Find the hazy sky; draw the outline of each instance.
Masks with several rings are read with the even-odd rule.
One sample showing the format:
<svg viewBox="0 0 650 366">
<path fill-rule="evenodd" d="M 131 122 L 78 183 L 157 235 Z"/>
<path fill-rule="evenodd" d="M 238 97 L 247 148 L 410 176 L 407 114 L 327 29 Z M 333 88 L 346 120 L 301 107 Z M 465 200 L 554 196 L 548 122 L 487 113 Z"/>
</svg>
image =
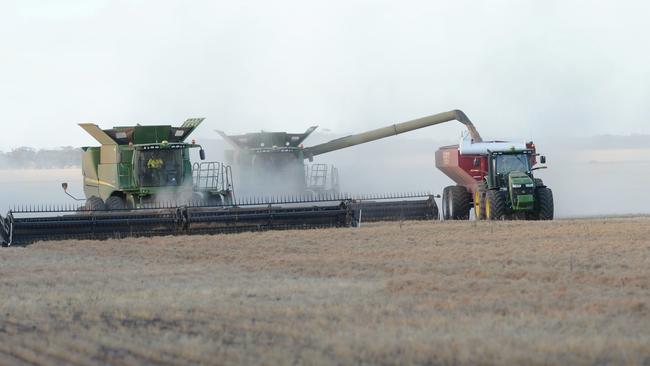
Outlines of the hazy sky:
<svg viewBox="0 0 650 366">
<path fill-rule="evenodd" d="M 2 42 L 0 62 L 1 151 L 22 145 L 47 146 L 95 144 L 75 123 L 89 121 L 108 127 L 115 124 L 146 123 L 179 123 L 187 117 L 202 116 L 208 118 L 197 135 L 214 138 L 213 127 L 236 133 L 260 130 L 303 130 L 315 123 L 338 132 L 356 132 L 455 108 L 464 109 L 485 137 L 500 138 L 595 134 L 650 134 L 650 48 L 649 1 L 378 1 L 206 1 L 0 0 L 0 31 Z M 421 137 L 452 138 L 462 129 L 451 125 L 420 131 Z"/>
</svg>

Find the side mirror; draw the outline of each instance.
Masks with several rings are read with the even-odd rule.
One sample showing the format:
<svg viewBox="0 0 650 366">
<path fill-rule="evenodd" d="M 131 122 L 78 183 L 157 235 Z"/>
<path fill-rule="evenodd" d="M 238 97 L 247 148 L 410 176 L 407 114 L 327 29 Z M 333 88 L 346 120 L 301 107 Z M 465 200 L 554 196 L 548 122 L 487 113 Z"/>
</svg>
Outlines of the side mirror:
<svg viewBox="0 0 650 366">
<path fill-rule="evenodd" d="M 205 160 L 205 151 L 201 148 L 199 151 L 200 160 Z"/>
<path fill-rule="evenodd" d="M 545 156 L 541 156 L 540 159 L 540 163 L 542 164 L 546 164 L 546 158 Z"/>
<path fill-rule="evenodd" d="M 67 182 L 63 182 L 61 185 L 63 190 L 64 190 L 65 194 L 77 201 L 85 201 L 85 199 L 80 199 L 73 196 L 69 193 L 67 191 L 68 187 L 68 183 Z"/>
<path fill-rule="evenodd" d="M 475 159 L 474 157 L 473 163 L 473 167 L 477 168 L 480 167 L 480 158 L 476 157 Z"/>
</svg>

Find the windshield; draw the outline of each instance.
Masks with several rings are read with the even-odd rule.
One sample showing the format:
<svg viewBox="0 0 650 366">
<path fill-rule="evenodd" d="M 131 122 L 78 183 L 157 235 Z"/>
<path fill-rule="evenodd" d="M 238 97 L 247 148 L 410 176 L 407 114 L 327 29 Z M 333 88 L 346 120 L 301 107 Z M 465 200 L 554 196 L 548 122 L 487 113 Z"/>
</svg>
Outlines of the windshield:
<svg viewBox="0 0 650 366">
<path fill-rule="evenodd" d="M 502 155 L 497 155 L 495 161 L 496 159 L 496 164 L 497 174 L 507 174 L 514 171 L 528 172 L 530 170 L 529 163 L 529 159 L 527 155 L 523 154 L 506 154 Z"/>
<path fill-rule="evenodd" d="M 147 187 L 153 187 L 176 186 L 181 185 L 183 177 L 182 171 L 183 163 L 182 155 L 183 149 L 174 149 L 172 150 L 159 150 L 137 151 L 136 161 L 137 167 L 137 176 L 140 186 Z"/>
</svg>

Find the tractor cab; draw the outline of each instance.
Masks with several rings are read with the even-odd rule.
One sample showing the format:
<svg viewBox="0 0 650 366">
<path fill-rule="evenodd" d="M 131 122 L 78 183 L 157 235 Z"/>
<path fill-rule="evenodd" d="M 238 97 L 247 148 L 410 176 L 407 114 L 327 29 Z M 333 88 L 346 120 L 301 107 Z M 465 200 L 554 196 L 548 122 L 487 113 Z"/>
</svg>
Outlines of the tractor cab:
<svg viewBox="0 0 650 366">
<path fill-rule="evenodd" d="M 531 158 L 533 155 L 533 150 L 521 150 L 523 151 L 501 152 L 491 152 L 488 158 L 488 173 L 487 177 L 489 187 L 507 187 L 512 173 L 522 173 L 520 174 L 513 174 L 523 180 L 523 176 L 531 177 Z"/>
</svg>

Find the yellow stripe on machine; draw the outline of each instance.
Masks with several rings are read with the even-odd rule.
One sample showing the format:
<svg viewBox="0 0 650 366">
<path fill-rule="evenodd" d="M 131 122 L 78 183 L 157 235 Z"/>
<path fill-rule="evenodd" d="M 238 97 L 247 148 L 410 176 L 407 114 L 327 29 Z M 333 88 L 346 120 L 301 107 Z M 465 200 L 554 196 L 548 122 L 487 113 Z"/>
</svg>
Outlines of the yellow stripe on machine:
<svg viewBox="0 0 650 366">
<path fill-rule="evenodd" d="M 91 183 L 104 186 L 115 188 L 116 186 L 108 182 L 101 180 L 89 178 L 85 178 L 85 183 Z"/>
</svg>

